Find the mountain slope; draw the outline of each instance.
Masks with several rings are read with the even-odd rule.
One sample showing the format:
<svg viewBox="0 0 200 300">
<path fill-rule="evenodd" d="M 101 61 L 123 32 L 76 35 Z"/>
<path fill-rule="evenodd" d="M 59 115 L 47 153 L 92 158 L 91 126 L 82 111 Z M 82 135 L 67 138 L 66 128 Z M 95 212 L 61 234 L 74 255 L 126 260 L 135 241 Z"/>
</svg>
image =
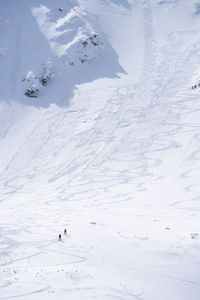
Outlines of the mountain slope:
<svg viewBox="0 0 200 300">
<path fill-rule="evenodd" d="M 0 191 L 1 207 L 0 275 L 1 299 L 16 297 L 23 299 L 85 299 L 126 299 L 199 300 L 199 197 L 200 193 L 198 179 L 200 167 L 199 144 L 200 129 L 199 124 L 199 49 L 200 38 L 198 5 L 196 1 L 134 1 L 128 0 L 60 1 L 22 1 L 0 0 L 0 29 L 2 37 L 0 47 L 0 101 L 0 176 L 1 187 Z M 31 87 L 38 90 L 35 97 L 28 97 L 24 94 Z M 61 241 L 56 240 L 65 227 L 68 231 L 68 236 L 63 236 Z"/>
</svg>

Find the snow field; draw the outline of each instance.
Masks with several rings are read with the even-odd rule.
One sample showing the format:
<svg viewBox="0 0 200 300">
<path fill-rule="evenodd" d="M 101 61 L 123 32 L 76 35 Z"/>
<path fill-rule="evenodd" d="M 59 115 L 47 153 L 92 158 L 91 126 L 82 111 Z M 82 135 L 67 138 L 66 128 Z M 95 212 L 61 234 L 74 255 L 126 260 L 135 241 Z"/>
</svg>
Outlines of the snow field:
<svg viewBox="0 0 200 300">
<path fill-rule="evenodd" d="M 64 1 L 43 1 L 42 7 L 38 1 L 22 1 L 18 7 L 13 2 L 0 0 L 0 13 L 2 40 L 0 46 L 10 50 L 0 57 L 1 70 L 0 75 L 1 94 L 0 113 L 0 183 L 0 299 L 40 300 L 51 299 L 87 299 L 190 300 L 199 300 L 199 247 L 200 240 L 199 207 L 199 128 L 199 100 L 198 89 L 192 91 L 191 86 L 198 78 L 199 36 L 199 17 L 195 12 L 195 1 L 99 1 L 70 1 L 67 6 Z M 90 64 L 80 64 L 73 69 L 66 67 L 59 55 L 68 48 L 73 35 L 77 37 L 80 27 L 85 30 L 90 25 L 104 40 L 104 51 Z M 24 96 L 24 76 L 31 70 L 37 75 L 42 64 L 50 60 L 55 68 L 55 77 L 41 91 L 37 99 L 30 99 Z M 68 229 L 68 236 L 63 235 L 64 228 Z M 62 241 L 58 241 L 58 234 L 62 234 Z"/>
</svg>

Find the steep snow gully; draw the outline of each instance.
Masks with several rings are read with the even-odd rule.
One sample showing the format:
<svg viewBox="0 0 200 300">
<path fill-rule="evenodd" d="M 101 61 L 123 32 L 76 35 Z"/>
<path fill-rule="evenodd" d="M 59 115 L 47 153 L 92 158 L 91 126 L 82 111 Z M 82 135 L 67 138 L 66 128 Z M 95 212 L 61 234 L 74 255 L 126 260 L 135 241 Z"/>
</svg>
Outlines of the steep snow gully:
<svg viewBox="0 0 200 300">
<path fill-rule="evenodd" d="M 189 0 L 68 0 L 0 0 L 0 299 L 40 300 L 51 299 L 87 300 L 91 299 L 152 300 L 200 300 L 200 188 L 199 184 L 200 166 L 200 84 L 200 18 L 198 1 Z M 68 235 L 63 234 L 65 227 Z M 62 240 L 57 239 L 62 233 Z"/>
</svg>

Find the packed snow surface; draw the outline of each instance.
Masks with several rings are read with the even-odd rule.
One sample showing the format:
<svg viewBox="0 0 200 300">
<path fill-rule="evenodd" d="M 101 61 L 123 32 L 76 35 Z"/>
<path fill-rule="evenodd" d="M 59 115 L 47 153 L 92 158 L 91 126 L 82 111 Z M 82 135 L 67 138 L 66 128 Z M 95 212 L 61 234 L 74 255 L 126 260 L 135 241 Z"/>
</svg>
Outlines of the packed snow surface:
<svg viewBox="0 0 200 300">
<path fill-rule="evenodd" d="M 0 299 L 41 300 L 112 300 L 200 300 L 200 295 L 200 83 L 200 1 L 196 0 L 35 0 L 0 0 Z"/>
</svg>

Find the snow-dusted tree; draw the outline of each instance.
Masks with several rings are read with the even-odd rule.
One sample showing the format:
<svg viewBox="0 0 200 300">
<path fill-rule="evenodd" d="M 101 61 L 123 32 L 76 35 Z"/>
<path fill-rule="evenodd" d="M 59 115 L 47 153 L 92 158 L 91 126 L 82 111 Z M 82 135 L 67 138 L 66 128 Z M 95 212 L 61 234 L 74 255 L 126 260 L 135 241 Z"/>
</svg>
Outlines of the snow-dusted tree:
<svg viewBox="0 0 200 300">
<path fill-rule="evenodd" d="M 41 85 L 46 86 L 48 83 L 50 79 L 51 81 L 52 77 L 52 76 L 55 70 L 54 69 L 53 65 L 51 61 L 47 61 L 49 62 L 42 64 L 42 69 L 41 73 L 39 77 L 39 83 L 40 81 Z"/>
<path fill-rule="evenodd" d="M 36 98 L 37 98 L 39 94 L 39 90 L 36 84 L 31 85 L 26 91 L 25 94 L 27 97 Z"/>
</svg>

